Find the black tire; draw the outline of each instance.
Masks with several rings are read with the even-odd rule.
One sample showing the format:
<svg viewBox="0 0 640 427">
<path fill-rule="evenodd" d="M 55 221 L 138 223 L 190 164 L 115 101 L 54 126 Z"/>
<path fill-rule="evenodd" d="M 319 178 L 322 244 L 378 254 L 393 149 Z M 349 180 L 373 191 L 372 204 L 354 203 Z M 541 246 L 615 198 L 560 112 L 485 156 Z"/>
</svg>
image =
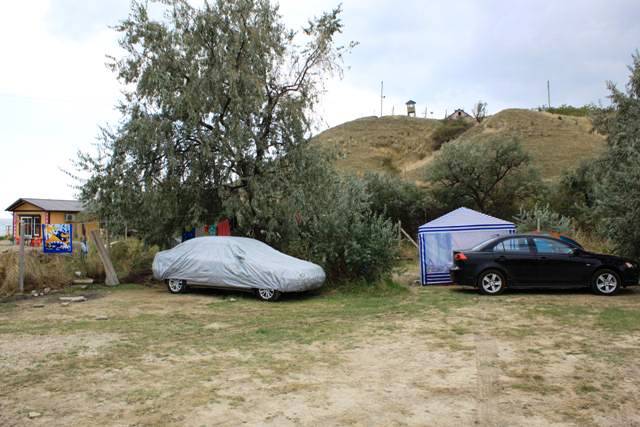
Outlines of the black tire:
<svg viewBox="0 0 640 427">
<path fill-rule="evenodd" d="M 167 282 L 167 287 L 170 293 L 177 294 L 186 292 L 187 288 L 187 285 L 185 280 L 173 279 L 168 279 Z"/>
<path fill-rule="evenodd" d="M 478 287 L 481 293 L 487 295 L 497 295 L 501 294 L 504 290 L 507 284 L 505 276 L 502 272 L 494 269 L 490 269 L 481 273 L 478 279 Z"/>
<path fill-rule="evenodd" d="M 620 276 L 614 271 L 610 269 L 601 269 L 596 272 L 592 278 L 591 287 L 594 293 L 599 295 L 610 296 L 614 295 L 621 289 L 621 283 Z"/>
<path fill-rule="evenodd" d="M 276 301 L 280 298 L 281 294 L 279 291 L 271 289 L 256 289 L 255 292 L 257 298 L 263 301 L 271 302 L 275 302 Z"/>
</svg>

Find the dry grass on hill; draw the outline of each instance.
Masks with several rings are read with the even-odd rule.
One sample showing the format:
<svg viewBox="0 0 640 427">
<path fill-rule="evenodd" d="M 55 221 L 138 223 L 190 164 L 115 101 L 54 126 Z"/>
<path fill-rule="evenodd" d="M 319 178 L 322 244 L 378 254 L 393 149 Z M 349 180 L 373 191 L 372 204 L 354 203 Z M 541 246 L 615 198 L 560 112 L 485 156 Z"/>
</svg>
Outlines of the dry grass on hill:
<svg viewBox="0 0 640 427">
<path fill-rule="evenodd" d="M 337 164 L 338 168 L 342 170 L 361 174 L 370 171 L 397 174 L 401 174 L 407 163 L 419 161 L 430 156 L 432 152 L 430 135 L 441 124 L 440 120 L 407 117 L 401 116 L 388 116 L 380 118 L 374 116 L 363 118 L 348 122 L 325 131 L 315 137 L 316 141 L 329 148 L 337 150 L 339 158 Z"/>
<path fill-rule="evenodd" d="M 532 156 L 534 165 L 538 167 L 543 179 L 552 179 L 558 177 L 564 172 L 576 168 L 582 161 L 592 158 L 601 153 L 605 145 L 605 137 L 593 131 L 590 119 L 586 117 L 578 117 L 515 109 L 504 110 L 463 134 L 463 139 L 480 139 L 498 135 L 508 137 L 514 137 L 520 140 L 526 151 Z"/>
<path fill-rule="evenodd" d="M 395 174 L 414 181 L 421 181 L 425 166 L 433 159 L 432 134 L 442 124 L 440 120 L 392 116 L 381 117 L 367 117 L 352 121 L 327 130 L 316 136 L 315 140 L 331 149 L 337 150 L 339 157 L 337 164 L 339 169 L 360 174 L 370 171 Z M 556 179 L 565 171 L 575 168 L 584 160 L 594 157 L 602 151 L 605 145 L 604 137 L 592 131 L 591 121 L 585 117 L 564 116 L 521 109 L 506 109 L 488 118 L 481 124 L 474 126 L 462 135 L 463 139 L 481 139 L 491 136 L 517 137 L 531 155 L 535 166 L 539 169 L 544 179 Z"/>
</svg>

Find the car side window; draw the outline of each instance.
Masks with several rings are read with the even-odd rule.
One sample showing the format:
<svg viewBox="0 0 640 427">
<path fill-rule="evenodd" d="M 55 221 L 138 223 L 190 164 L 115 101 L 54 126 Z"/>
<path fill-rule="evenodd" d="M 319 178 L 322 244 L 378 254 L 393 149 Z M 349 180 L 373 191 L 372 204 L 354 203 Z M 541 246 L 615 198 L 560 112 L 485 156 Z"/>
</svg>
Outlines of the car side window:
<svg viewBox="0 0 640 427">
<path fill-rule="evenodd" d="M 568 254 L 572 252 L 572 247 L 568 245 L 554 240 L 541 238 L 533 238 L 534 244 L 538 253 L 553 254 Z"/>
<path fill-rule="evenodd" d="M 496 244 L 493 248 L 493 252 L 507 252 L 526 253 L 531 252 L 528 243 L 527 238 L 511 238 L 502 241 Z"/>
</svg>

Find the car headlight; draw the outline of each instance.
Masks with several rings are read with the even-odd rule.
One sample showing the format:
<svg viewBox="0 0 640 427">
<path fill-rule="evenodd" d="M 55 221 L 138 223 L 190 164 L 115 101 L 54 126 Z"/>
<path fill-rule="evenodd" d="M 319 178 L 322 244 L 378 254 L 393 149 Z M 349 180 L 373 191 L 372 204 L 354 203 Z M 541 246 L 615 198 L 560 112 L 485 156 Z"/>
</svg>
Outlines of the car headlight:
<svg viewBox="0 0 640 427">
<path fill-rule="evenodd" d="M 636 266 L 634 263 L 629 262 L 625 262 L 624 264 L 626 268 L 632 269 L 637 267 Z"/>
</svg>

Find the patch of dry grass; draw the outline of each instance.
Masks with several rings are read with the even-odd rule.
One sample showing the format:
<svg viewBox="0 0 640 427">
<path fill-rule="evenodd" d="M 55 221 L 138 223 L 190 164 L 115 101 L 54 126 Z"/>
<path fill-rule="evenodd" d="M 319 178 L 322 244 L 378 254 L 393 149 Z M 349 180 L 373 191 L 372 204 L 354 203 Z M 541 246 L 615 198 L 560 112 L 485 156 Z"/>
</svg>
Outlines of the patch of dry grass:
<svg viewBox="0 0 640 427">
<path fill-rule="evenodd" d="M 441 126 L 441 121 L 437 120 L 399 116 L 387 116 L 380 118 L 374 117 L 363 118 L 348 122 L 327 130 L 318 135 L 314 139 L 325 147 L 337 150 L 338 156 L 337 165 L 339 169 L 350 172 L 363 173 L 369 171 L 402 175 L 407 164 L 430 156 L 432 152 L 432 140 L 431 136 L 435 130 Z"/>
<path fill-rule="evenodd" d="M 30 291 L 34 289 L 41 289 L 47 287 L 54 289 L 60 288 L 67 284 L 71 283 L 72 278 L 72 274 L 69 268 L 69 261 L 65 256 L 43 254 L 37 251 L 27 250 L 25 256 L 25 270 L 24 287 L 25 291 Z M 0 254 L 0 296 L 10 295 L 14 293 L 18 290 L 19 271 L 19 255 L 17 251 L 8 251 Z"/>
<path fill-rule="evenodd" d="M 594 157 L 604 150 L 606 142 L 603 136 L 593 131 L 590 119 L 586 117 L 565 116 L 521 109 L 506 109 L 487 119 L 481 124 L 471 129 L 464 134 L 462 139 L 480 139 L 496 136 L 517 138 L 522 144 L 524 148 L 532 157 L 533 163 L 539 170 L 543 179 L 548 180 L 557 178 L 565 171 L 573 169 L 585 160 Z"/>
</svg>

